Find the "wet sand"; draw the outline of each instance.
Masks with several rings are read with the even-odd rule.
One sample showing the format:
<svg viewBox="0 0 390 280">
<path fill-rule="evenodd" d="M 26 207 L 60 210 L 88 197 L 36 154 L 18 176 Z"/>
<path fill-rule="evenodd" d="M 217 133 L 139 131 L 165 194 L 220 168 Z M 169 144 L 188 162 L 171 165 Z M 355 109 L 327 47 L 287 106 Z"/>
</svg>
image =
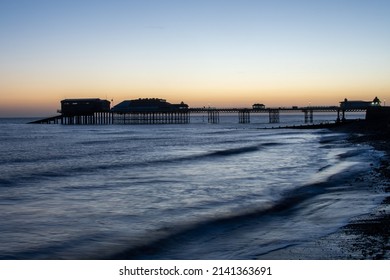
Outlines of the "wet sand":
<svg viewBox="0 0 390 280">
<path fill-rule="evenodd" d="M 372 146 L 376 149 L 384 152 L 380 166 L 372 171 L 369 175 L 350 182 L 350 184 L 360 184 L 364 186 L 370 185 L 376 191 L 384 197 L 382 203 L 370 213 L 366 215 L 357 217 L 349 221 L 347 225 L 339 229 L 335 232 L 315 240 L 281 249 L 261 256 L 261 259 L 294 260 L 337 260 L 386 259 L 390 259 L 390 148 L 389 142 L 390 136 L 390 127 L 386 124 L 381 124 L 369 123 L 365 121 L 358 121 L 328 128 L 336 131 L 349 133 L 349 140 L 352 145 L 367 144 Z"/>
</svg>

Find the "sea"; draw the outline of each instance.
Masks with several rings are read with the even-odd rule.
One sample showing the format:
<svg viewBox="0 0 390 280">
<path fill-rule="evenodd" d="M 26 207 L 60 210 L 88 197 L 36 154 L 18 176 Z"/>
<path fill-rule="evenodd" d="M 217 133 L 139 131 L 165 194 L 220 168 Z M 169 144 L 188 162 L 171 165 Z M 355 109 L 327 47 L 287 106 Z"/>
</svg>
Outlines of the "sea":
<svg viewBox="0 0 390 280">
<path fill-rule="evenodd" d="M 336 231 L 353 218 L 368 213 L 381 202 L 381 195 L 371 183 L 363 180 L 378 166 L 381 153 L 370 146 L 350 143 L 346 134 L 325 129 L 288 129 L 283 126 L 302 124 L 303 115 L 281 116 L 280 124 L 269 124 L 266 117 L 251 120 L 250 124 L 239 124 L 237 116 L 221 116 L 219 124 L 209 124 L 204 115 L 191 117 L 191 124 L 161 125 L 88 125 L 26 124 L 33 119 L 0 119 L 0 259 L 171 259 L 195 260 L 200 259 L 256 259 L 280 249 L 309 242 Z M 317 122 L 334 122 L 334 116 L 323 114 L 315 117 Z"/>
</svg>

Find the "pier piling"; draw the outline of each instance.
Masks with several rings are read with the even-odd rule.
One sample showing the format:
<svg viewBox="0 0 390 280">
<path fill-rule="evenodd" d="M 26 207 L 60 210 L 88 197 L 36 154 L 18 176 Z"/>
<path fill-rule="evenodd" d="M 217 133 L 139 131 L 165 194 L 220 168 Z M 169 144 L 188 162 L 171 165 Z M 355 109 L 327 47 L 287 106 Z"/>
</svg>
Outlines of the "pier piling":
<svg viewBox="0 0 390 280">
<path fill-rule="evenodd" d="M 280 121 L 280 116 L 279 118 L 280 113 L 278 109 L 269 109 L 269 123 L 279 123 Z"/>
<path fill-rule="evenodd" d="M 239 119 L 239 123 L 245 124 L 246 123 L 250 123 L 250 111 L 248 110 L 240 110 L 238 113 Z"/>
<path fill-rule="evenodd" d="M 210 109 L 206 112 L 208 112 L 208 123 L 212 123 L 214 124 L 219 123 L 219 111 L 214 109 Z"/>
</svg>

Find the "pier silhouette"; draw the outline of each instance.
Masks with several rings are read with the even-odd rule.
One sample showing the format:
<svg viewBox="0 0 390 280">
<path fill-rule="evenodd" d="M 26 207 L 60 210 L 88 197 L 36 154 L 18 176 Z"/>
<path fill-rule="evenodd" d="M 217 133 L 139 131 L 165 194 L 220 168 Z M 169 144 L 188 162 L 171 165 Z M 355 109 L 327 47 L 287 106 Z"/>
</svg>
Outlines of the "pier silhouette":
<svg viewBox="0 0 390 280">
<path fill-rule="evenodd" d="M 191 116 L 202 114 L 207 116 L 207 122 L 214 124 L 220 123 L 220 114 L 237 114 L 238 123 L 246 124 L 251 122 L 251 115 L 268 115 L 268 119 L 269 123 L 279 123 L 281 112 L 298 112 L 303 114 L 303 120 L 305 124 L 313 123 L 314 113 L 333 112 L 336 114 L 335 122 L 342 122 L 346 120 L 346 112 L 366 112 L 369 107 L 376 106 L 380 106 L 380 101 L 376 97 L 373 102 L 363 101 L 349 101 L 346 99 L 340 103 L 340 106 L 312 106 L 300 107 L 296 106 L 288 107 L 266 107 L 262 104 L 255 104 L 250 108 L 240 108 L 236 107 L 228 108 L 202 107 L 196 107 L 192 108 L 183 102 L 179 104 L 172 104 L 163 99 L 153 98 L 126 100 L 111 108 L 109 101 L 97 98 L 85 99 L 66 99 L 61 101 L 61 114 L 51 117 L 38 120 L 30 123 L 47 124 L 82 125 L 134 124 L 187 124 L 191 122 Z"/>
</svg>

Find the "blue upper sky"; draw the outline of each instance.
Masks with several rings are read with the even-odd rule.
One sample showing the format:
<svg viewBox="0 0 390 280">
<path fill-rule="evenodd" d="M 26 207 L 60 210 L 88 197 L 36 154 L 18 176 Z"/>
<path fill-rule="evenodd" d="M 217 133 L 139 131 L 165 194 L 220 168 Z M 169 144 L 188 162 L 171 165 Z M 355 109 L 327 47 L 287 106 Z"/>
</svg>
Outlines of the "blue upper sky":
<svg viewBox="0 0 390 280">
<path fill-rule="evenodd" d="M 307 102 L 307 91 L 318 91 L 318 102 L 335 102 L 343 97 L 362 98 L 369 94 L 389 95 L 390 53 L 390 1 L 371 0 L 339 1 L 236 0 L 180 1 L 165 0 L 59 1 L 41 1 L 0 0 L 0 93 L 10 107 L 20 99 L 38 95 L 52 101 L 79 94 L 103 97 L 108 94 L 113 98 L 131 97 L 154 94 L 158 97 L 179 98 L 179 94 L 189 103 L 193 102 L 197 104 L 208 97 L 215 103 L 236 102 L 240 99 L 250 103 L 259 99 L 255 94 L 263 95 L 264 103 L 284 100 L 288 103 Z"/>
</svg>

